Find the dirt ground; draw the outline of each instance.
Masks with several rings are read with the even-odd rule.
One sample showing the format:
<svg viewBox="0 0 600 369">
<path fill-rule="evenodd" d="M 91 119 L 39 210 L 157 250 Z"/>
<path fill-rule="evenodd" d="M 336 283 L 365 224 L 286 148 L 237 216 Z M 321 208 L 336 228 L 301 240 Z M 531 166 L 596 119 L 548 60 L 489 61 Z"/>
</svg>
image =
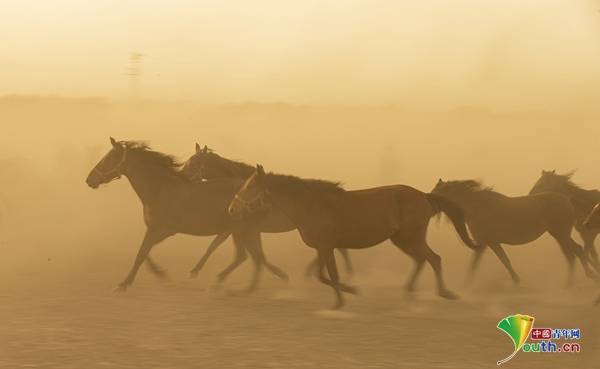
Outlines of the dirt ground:
<svg viewBox="0 0 600 369">
<path fill-rule="evenodd" d="M 522 287 L 515 290 L 508 281 L 479 283 L 467 289 L 456 288 L 462 297 L 459 301 L 443 301 L 433 294 L 431 283 L 422 283 L 421 290 L 413 297 L 403 296 L 400 279 L 386 284 L 359 274 L 352 279 L 361 288 L 361 295 L 348 298 L 348 305 L 341 311 L 326 310 L 334 303 L 331 291 L 315 281 L 304 281 L 299 272 L 286 284 L 266 274 L 261 289 L 251 296 L 239 296 L 232 292 L 243 288 L 250 269 L 246 266 L 236 273 L 221 291 L 211 288 L 213 270 L 204 271 L 197 280 L 186 279 L 184 268 L 171 269 L 171 281 L 161 282 L 142 269 L 136 284 L 124 294 L 114 294 L 110 289 L 125 273 L 129 260 L 125 255 L 118 259 L 73 265 L 73 259 L 29 260 L 30 266 L 16 257 L 2 260 L 0 271 L 0 368 L 356 368 L 490 368 L 511 352 L 512 342 L 494 326 L 506 315 L 521 313 L 535 315 L 536 325 L 582 329 L 582 352 L 578 354 L 520 354 L 505 366 L 512 368 L 598 368 L 600 357 L 599 309 L 590 306 L 596 290 L 583 281 L 573 290 L 543 287 Z M 399 278 L 405 276 L 405 271 L 398 271 Z"/>
</svg>

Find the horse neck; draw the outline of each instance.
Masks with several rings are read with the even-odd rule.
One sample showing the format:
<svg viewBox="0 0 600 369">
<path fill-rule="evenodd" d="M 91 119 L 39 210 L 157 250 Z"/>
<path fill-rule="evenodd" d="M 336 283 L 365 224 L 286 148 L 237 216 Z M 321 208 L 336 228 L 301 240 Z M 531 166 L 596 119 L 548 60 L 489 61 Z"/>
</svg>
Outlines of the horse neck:
<svg viewBox="0 0 600 369">
<path fill-rule="evenodd" d="M 564 192 L 565 194 L 578 200 L 585 203 L 587 206 L 591 207 L 600 202 L 600 191 L 594 190 L 588 190 L 584 189 L 574 186 L 566 186 Z"/>
<path fill-rule="evenodd" d="M 168 182 L 166 173 L 161 173 L 159 168 L 150 167 L 139 165 L 132 165 L 126 169 L 123 174 L 127 177 L 133 189 L 143 204 L 150 204 L 155 200 L 162 187 L 164 187 Z"/>
<path fill-rule="evenodd" d="M 249 177 L 254 172 L 255 168 L 252 166 L 242 163 L 223 158 L 219 158 L 223 161 L 222 167 L 227 169 L 229 176 L 245 179 Z"/>
<path fill-rule="evenodd" d="M 486 193 L 482 191 L 476 191 L 474 192 L 466 192 L 457 194 L 452 196 L 447 196 L 452 200 L 461 206 L 467 213 L 471 213 L 474 211 L 487 204 L 487 201 L 485 201 Z"/>
</svg>

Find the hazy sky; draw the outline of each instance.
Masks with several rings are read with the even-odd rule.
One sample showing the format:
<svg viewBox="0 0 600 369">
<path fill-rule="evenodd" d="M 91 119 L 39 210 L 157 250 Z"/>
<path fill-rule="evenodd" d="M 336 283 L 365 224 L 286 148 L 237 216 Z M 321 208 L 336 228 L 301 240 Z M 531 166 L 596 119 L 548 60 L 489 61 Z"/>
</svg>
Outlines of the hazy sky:
<svg viewBox="0 0 600 369">
<path fill-rule="evenodd" d="M 489 105 L 535 107 L 596 101 L 600 93 L 600 3 L 592 0 L 511 0 L 496 1 L 462 0 L 377 1 L 373 0 L 303 1 L 257 0 L 250 1 L 174 0 L 0 0 L 2 10 L 0 16 L 0 94 L 36 94 L 128 96 L 132 90 L 126 73 L 130 52 L 144 53 L 139 91 L 144 97 L 186 99 L 210 102 L 263 101 L 284 101 L 298 103 L 392 103 L 423 106 Z"/>
</svg>

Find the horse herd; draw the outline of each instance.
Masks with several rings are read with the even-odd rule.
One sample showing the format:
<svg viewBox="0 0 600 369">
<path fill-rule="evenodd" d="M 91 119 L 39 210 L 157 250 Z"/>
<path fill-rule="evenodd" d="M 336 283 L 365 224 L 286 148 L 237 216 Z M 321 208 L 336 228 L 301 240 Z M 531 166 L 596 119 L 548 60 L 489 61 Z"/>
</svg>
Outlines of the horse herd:
<svg viewBox="0 0 600 369">
<path fill-rule="evenodd" d="M 600 230 L 600 191 L 583 189 L 571 182 L 571 175 L 544 171 L 527 196 L 508 197 L 474 180 L 439 181 L 429 194 L 405 185 L 396 185 L 358 190 L 345 190 L 339 183 L 264 172 L 263 166 L 253 166 L 221 157 L 206 147 L 202 148 L 196 143 L 196 152 L 183 164 L 173 157 L 153 150 L 145 144 L 134 141 L 117 141 L 110 137 L 111 149 L 91 171 L 86 182 L 93 189 L 125 176 L 143 204 L 143 216 L 147 229 L 131 270 L 116 289 L 123 292 L 133 283 L 139 268 L 145 262 L 153 273 L 162 276 L 165 272 L 151 259 L 150 252 L 155 245 L 177 233 L 202 236 L 216 235 L 203 256 L 191 271 L 191 276 L 195 277 L 212 254 L 231 235 L 236 249 L 234 261 L 216 276 L 219 284 L 250 255 L 255 267 L 248 291 L 254 290 L 258 285 L 261 269 L 265 267 L 281 279 L 287 280 L 287 274 L 278 267 L 268 262 L 262 248 L 261 233 L 281 233 L 297 229 L 303 241 L 317 252 L 317 258 L 307 267 L 307 274 L 315 273 L 321 282 L 332 287 L 336 297 L 335 309 L 344 305 L 344 293 L 356 293 L 356 288 L 340 281 L 334 253 L 336 248 L 344 258 L 348 272 L 353 270 L 347 250 L 368 248 L 389 240 L 413 259 L 415 266 L 405 286 L 407 292 L 414 291 L 417 279 L 427 261 L 435 273 L 438 295 L 453 300 L 458 296 L 447 288 L 443 279 L 441 257 L 429 247 L 426 238 L 429 221 L 436 214 L 444 213 L 451 221 L 460 238 L 474 252 L 468 276 L 473 277 L 485 249 L 489 247 L 507 270 L 516 285 L 520 279 L 502 246 L 530 243 L 547 232 L 555 239 L 567 260 L 568 270 L 567 286 L 572 286 L 575 264 L 578 259 L 589 279 L 599 280 L 600 265 L 593 242 Z M 573 227 L 579 232 L 584 243 L 583 248 L 570 237 Z"/>
</svg>

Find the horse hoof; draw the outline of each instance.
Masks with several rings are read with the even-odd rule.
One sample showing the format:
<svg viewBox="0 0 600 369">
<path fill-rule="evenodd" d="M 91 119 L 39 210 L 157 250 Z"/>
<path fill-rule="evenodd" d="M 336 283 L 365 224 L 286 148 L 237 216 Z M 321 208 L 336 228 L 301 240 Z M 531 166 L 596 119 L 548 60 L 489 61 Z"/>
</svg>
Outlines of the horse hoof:
<svg viewBox="0 0 600 369">
<path fill-rule="evenodd" d="M 594 306 L 599 306 L 600 304 L 600 297 L 594 302 Z"/>
<path fill-rule="evenodd" d="M 332 310 L 340 310 L 344 305 L 344 303 L 343 302 L 339 302 L 335 304 L 332 308 Z"/>
<path fill-rule="evenodd" d="M 163 281 L 169 281 L 170 279 L 166 271 L 164 270 L 159 270 L 161 271 L 156 271 L 155 274 L 158 278 L 159 279 Z"/>
<path fill-rule="evenodd" d="M 346 292 L 350 294 L 358 295 L 359 293 L 359 291 L 357 287 L 355 286 L 346 286 L 345 291 Z"/>
<path fill-rule="evenodd" d="M 198 274 L 198 271 L 192 270 L 189 275 L 189 279 L 193 279 L 197 278 Z"/>
<path fill-rule="evenodd" d="M 459 298 L 460 297 L 456 294 L 448 290 L 444 291 L 441 291 L 439 294 L 440 297 L 450 300 L 458 300 Z"/>
<path fill-rule="evenodd" d="M 118 293 L 122 293 L 126 291 L 127 289 L 127 285 L 123 283 L 122 283 L 118 285 L 113 289 L 113 292 Z"/>
</svg>

